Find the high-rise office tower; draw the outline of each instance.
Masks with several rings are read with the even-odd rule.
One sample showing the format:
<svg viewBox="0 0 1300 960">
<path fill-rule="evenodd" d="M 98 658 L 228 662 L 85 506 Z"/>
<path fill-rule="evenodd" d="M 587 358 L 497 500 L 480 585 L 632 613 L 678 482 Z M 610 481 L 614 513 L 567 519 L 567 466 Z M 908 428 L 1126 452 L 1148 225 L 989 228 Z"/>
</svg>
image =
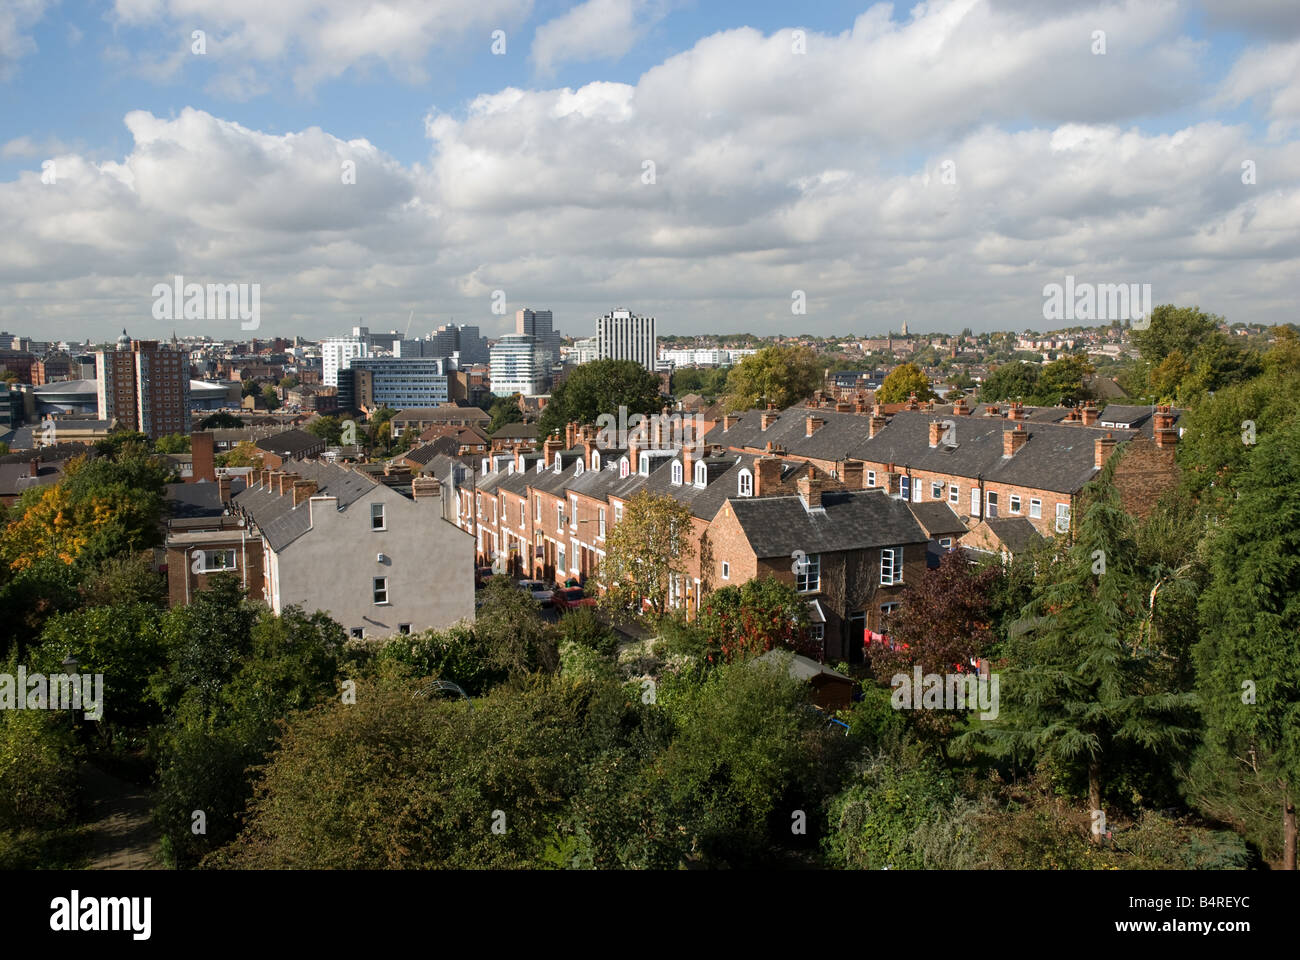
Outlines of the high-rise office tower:
<svg viewBox="0 0 1300 960">
<path fill-rule="evenodd" d="M 551 364 L 558 363 L 561 334 L 553 328 L 553 314 L 551 310 L 534 311 L 526 308 L 516 312 L 516 335 L 530 336 L 544 348 Z"/>
<path fill-rule="evenodd" d="M 354 335 L 350 337 L 327 338 L 320 342 L 322 362 L 322 383 L 327 386 L 339 387 L 339 372 L 348 369 L 352 360 L 371 356 L 369 341 L 369 331 L 365 328 L 354 328 Z"/>
<path fill-rule="evenodd" d="M 625 308 L 619 308 L 597 319 L 596 335 L 600 359 L 634 360 L 650 371 L 655 371 L 656 351 L 655 318 L 635 315 Z"/>
</svg>

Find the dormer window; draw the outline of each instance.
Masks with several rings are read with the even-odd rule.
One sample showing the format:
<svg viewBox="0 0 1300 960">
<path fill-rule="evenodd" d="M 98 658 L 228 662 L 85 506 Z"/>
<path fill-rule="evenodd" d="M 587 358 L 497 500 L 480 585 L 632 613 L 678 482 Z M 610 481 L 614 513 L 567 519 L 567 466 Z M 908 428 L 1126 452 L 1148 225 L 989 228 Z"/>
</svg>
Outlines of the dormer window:
<svg viewBox="0 0 1300 960">
<path fill-rule="evenodd" d="M 543 471 L 545 465 L 543 459 L 538 459 L 535 471 L 539 473 Z"/>
<path fill-rule="evenodd" d="M 600 453 L 594 449 L 591 454 L 591 469 L 598 471 L 602 468 Z"/>
<path fill-rule="evenodd" d="M 629 476 L 630 468 L 628 457 L 622 457 L 619 462 L 619 474 L 620 478 L 625 478 Z"/>
<path fill-rule="evenodd" d="M 683 464 L 679 461 L 672 462 L 672 468 L 671 482 L 675 485 L 681 485 L 683 481 Z"/>
<path fill-rule="evenodd" d="M 750 497 L 753 493 L 753 478 L 752 473 L 748 470 L 742 470 L 739 475 L 738 480 L 738 495 L 742 497 Z"/>
<path fill-rule="evenodd" d="M 695 463 L 695 485 L 700 488 L 706 487 L 708 480 L 708 473 L 707 466 L 702 462 Z"/>
</svg>

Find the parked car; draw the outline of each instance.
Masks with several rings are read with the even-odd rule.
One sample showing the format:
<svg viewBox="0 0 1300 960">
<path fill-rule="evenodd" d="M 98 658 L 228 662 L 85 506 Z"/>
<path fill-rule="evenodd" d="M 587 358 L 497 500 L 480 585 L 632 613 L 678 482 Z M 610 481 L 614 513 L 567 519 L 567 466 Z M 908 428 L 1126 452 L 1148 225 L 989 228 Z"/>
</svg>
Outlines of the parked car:
<svg viewBox="0 0 1300 960">
<path fill-rule="evenodd" d="M 554 595 L 554 604 L 556 608 L 563 612 L 571 611 L 584 606 L 593 607 L 597 606 L 597 598 L 584 595 L 584 590 L 580 587 L 565 587 L 555 590 Z"/>
<path fill-rule="evenodd" d="M 543 581 L 536 580 L 520 579 L 517 584 L 519 588 L 530 592 L 533 599 L 545 607 L 553 605 L 554 593 Z"/>
</svg>

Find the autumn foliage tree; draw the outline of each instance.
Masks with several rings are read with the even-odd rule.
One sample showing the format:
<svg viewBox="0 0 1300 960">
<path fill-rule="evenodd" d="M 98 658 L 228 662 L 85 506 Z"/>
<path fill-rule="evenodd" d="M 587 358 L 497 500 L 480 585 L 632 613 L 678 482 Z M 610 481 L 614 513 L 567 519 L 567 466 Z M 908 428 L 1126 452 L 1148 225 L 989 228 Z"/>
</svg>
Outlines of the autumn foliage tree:
<svg viewBox="0 0 1300 960">
<path fill-rule="evenodd" d="M 991 599 L 993 585 L 1000 574 L 995 567 L 973 567 L 959 551 L 944 553 L 938 568 L 928 570 L 918 581 L 909 585 L 903 595 L 901 607 L 889 618 L 888 631 L 891 643 L 870 643 L 868 652 L 875 676 L 886 679 L 895 673 L 921 666 L 923 673 L 943 674 L 968 670 L 972 658 L 987 655 L 993 642 Z"/>
<path fill-rule="evenodd" d="M 807 601 L 792 586 L 770 577 L 748 581 L 741 585 L 728 586 L 710 593 L 701 604 L 697 625 L 705 635 L 710 659 L 726 662 L 748 659 L 775 648 L 787 649 L 819 660 L 822 655 L 821 644 L 809 637 L 809 614 Z"/>
<path fill-rule="evenodd" d="M 907 401 L 913 393 L 919 401 L 935 399 L 936 395 L 932 389 L 929 380 L 915 363 L 908 362 L 898 366 L 886 376 L 875 396 L 878 403 L 897 403 Z"/>
<path fill-rule="evenodd" d="M 601 603 L 615 613 L 640 612 L 644 600 L 654 614 L 661 615 L 667 610 L 671 579 L 675 577 L 687 578 L 687 562 L 695 553 L 691 511 L 688 506 L 669 496 L 657 496 L 643 490 L 626 503 L 622 519 L 609 530 L 606 540 L 606 555 L 600 566 L 599 581 L 607 588 Z"/>
</svg>

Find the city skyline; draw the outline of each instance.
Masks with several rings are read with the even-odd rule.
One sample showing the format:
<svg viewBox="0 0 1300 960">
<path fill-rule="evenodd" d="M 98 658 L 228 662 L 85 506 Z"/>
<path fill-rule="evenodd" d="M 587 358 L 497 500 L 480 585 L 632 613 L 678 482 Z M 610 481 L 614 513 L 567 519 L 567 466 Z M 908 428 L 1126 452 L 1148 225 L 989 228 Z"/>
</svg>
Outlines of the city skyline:
<svg viewBox="0 0 1300 960">
<path fill-rule="evenodd" d="M 146 338 L 195 328 L 178 307 L 157 309 L 155 290 L 181 276 L 205 286 L 246 285 L 260 296 L 256 334 L 322 337 L 358 322 L 401 330 L 413 310 L 431 327 L 454 320 L 503 336 L 519 306 L 543 302 L 574 333 L 618 303 L 657 318 L 661 335 L 737 327 L 758 334 L 911 328 L 942 331 L 1039 328 L 1045 287 L 1065 282 L 1150 285 L 1154 298 L 1261 324 L 1288 320 L 1300 229 L 1294 66 L 1300 56 L 1300 19 L 1294 10 L 1202 2 L 1117 7 L 1074 3 L 1050 8 L 992 0 L 885 6 L 835 2 L 792 15 L 778 4 L 703 9 L 632 1 L 553 4 L 394 5 L 395 31 L 364 30 L 342 5 L 322 4 L 311 24 L 292 28 L 264 11 L 202 3 L 117 4 L 101 19 L 67 6 L 33 2 L 0 28 L 0 83 L 14 95 L 0 127 L 0 326 L 109 339 L 125 324 Z M 81 113 L 56 107 L 73 87 L 85 101 Z M 992 41 L 1023 56 L 989 56 Z"/>
</svg>

